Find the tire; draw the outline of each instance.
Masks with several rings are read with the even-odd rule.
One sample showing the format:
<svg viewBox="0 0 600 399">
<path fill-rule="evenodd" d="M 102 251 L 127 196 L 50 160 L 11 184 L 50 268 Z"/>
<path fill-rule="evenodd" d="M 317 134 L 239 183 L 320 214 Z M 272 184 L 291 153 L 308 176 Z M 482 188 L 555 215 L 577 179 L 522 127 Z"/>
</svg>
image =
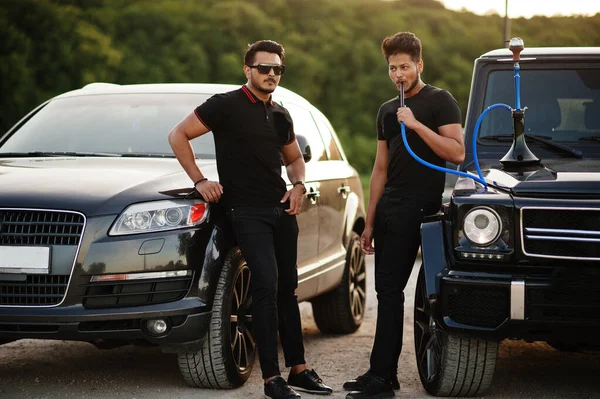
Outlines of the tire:
<svg viewBox="0 0 600 399">
<path fill-rule="evenodd" d="M 202 349 L 197 352 L 185 353 L 178 356 L 180 370 L 186 382 L 193 387 L 220 389 L 236 388 L 244 384 L 249 377 L 256 359 L 256 345 L 251 332 L 252 319 L 251 314 L 251 298 L 249 294 L 250 271 L 238 248 L 230 250 L 226 258 L 218 282 L 213 303 L 213 311 L 208 330 L 203 343 Z"/>
<path fill-rule="evenodd" d="M 415 296 L 414 317 L 415 352 L 419 374 L 423 386 L 427 392 L 434 396 L 480 396 L 488 389 L 491 384 L 495 368 L 498 346 L 498 342 L 457 336 L 443 331 L 437 327 L 431 315 L 431 308 L 426 294 L 423 268 L 419 274 Z"/>
<path fill-rule="evenodd" d="M 346 257 L 346 262 L 342 279 L 337 288 L 330 292 L 316 298 L 312 302 L 313 315 L 318 328 L 323 333 L 346 334 L 355 332 L 361 325 L 364 317 L 366 298 L 366 276 L 365 257 L 360 248 L 360 237 L 353 231 L 349 241 Z"/>
</svg>

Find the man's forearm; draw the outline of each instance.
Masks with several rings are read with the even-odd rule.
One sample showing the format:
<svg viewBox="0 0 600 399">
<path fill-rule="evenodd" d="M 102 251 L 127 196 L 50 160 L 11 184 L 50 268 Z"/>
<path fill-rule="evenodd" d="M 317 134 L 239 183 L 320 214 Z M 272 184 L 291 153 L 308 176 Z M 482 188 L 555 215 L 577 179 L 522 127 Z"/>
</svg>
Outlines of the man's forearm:
<svg viewBox="0 0 600 399">
<path fill-rule="evenodd" d="M 294 161 L 287 165 L 286 170 L 287 175 L 290 181 L 293 183 L 297 181 L 305 181 L 305 164 L 302 157 L 297 157 Z"/>
<path fill-rule="evenodd" d="M 386 173 L 374 169 L 371 176 L 370 189 L 370 196 L 367 214 L 366 227 L 373 229 L 374 224 L 376 209 L 377 204 L 382 197 L 387 177 Z"/>
<path fill-rule="evenodd" d="M 454 139 L 449 137 L 445 137 L 437 134 L 422 123 L 414 130 L 428 146 L 441 158 L 452 163 L 459 164 L 464 159 L 464 147 Z"/>
<path fill-rule="evenodd" d="M 195 161 L 195 155 L 190 142 L 182 131 L 174 130 L 169 133 L 168 140 L 175 155 L 182 167 L 193 182 L 196 182 L 204 177 L 197 165 Z"/>
</svg>

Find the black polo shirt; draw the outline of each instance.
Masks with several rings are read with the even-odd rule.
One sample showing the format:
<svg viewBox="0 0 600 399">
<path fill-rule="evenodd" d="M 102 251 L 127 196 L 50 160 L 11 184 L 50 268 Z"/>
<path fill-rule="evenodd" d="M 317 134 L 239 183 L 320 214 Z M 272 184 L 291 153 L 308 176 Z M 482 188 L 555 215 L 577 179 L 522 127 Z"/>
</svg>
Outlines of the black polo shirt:
<svg viewBox="0 0 600 399">
<path fill-rule="evenodd" d="M 402 140 L 401 127 L 398 122 L 396 113 L 399 106 L 399 100 L 397 96 L 381 105 L 377 118 L 377 130 L 378 140 L 386 140 L 388 151 L 388 163 L 386 188 L 398 195 L 405 197 L 413 197 L 426 202 L 433 202 L 440 201 L 444 190 L 445 174 L 423 165 L 414 159 L 408 152 Z M 405 105 L 410 108 L 416 119 L 434 132 L 439 134 L 438 127 L 449 124 L 462 123 L 461 112 L 457 102 L 448 91 L 427 84 L 416 95 L 405 99 Z M 421 138 L 417 133 L 410 129 L 406 128 L 407 141 L 411 149 L 422 159 L 430 163 L 441 167 L 445 167 L 445 161 L 434 152 Z"/>
<path fill-rule="evenodd" d="M 224 189 L 222 200 L 227 207 L 244 205 L 249 206 L 283 206 L 280 202 L 286 191 L 286 185 L 281 175 L 282 157 L 282 147 L 293 142 L 295 138 L 292 120 L 287 110 L 270 99 L 266 103 L 256 97 L 245 85 L 239 89 L 225 93 L 214 95 L 195 109 L 195 114 L 204 125 L 213 132 L 215 144 L 217 167 L 220 182 Z"/>
</svg>

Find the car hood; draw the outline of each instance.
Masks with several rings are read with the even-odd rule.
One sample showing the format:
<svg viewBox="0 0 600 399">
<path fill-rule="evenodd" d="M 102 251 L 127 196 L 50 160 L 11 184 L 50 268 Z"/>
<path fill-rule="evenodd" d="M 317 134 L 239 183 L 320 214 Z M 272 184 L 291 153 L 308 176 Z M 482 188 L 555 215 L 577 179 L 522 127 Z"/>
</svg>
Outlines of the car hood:
<svg viewBox="0 0 600 399">
<path fill-rule="evenodd" d="M 578 161 L 568 160 L 560 160 L 552 162 L 547 162 L 542 166 L 526 168 L 515 171 L 491 168 L 487 170 L 484 177 L 490 183 L 510 190 L 512 194 L 519 197 L 534 196 L 572 198 L 600 198 L 600 161 L 592 159 Z"/>
<path fill-rule="evenodd" d="M 0 158 L 0 208 L 24 208 L 69 210 L 82 212 L 89 217 L 107 214 L 118 214 L 131 203 L 155 200 L 179 198 L 192 190 L 192 184 L 176 159 L 132 158 L 111 158 L 52 157 L 50 158 Z M 217 179 L 215 161 L 196 161 L 203 172 L 208 179 Z"/>
</svg>

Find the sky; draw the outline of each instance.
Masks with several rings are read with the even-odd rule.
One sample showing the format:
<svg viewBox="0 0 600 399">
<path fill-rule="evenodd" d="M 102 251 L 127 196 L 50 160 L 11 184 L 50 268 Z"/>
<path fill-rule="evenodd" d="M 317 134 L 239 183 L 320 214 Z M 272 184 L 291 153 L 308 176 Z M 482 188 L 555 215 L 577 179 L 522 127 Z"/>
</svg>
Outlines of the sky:
<svg viewBox="0 0 600 399">
<path fill-rule="evenodd" d="M 594 15 L 600 12 L 600 0 L 508 0 L 508 17 L 513 18 L 524 17 L 529 18 L 535 15 L 553 16 L 558 15 L 568 16 L 571 15 Z M 457 10 L 465 9 L 476 14 L 484 15 L 491 11 L 504 17 L 506 0 L 437 0 L 444 4 L 446 8 Z"/>
</svg>

